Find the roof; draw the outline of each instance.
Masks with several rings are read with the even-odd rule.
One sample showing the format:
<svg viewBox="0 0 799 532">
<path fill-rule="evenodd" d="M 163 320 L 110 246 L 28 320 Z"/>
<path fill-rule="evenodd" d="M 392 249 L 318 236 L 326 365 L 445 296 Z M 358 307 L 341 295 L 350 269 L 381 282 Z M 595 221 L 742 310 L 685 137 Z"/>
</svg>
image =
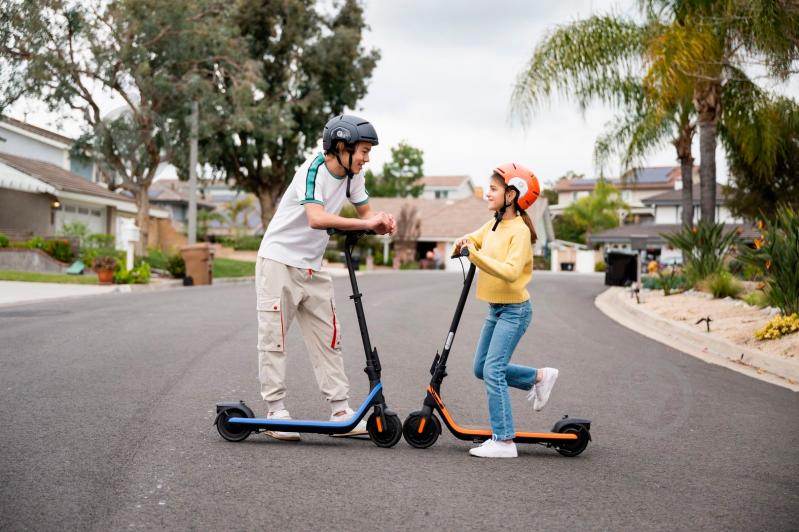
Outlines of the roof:
<svg viewBox="0 0 799 532">
<path fill-rule="evenodd" d="M 681 170 L 679 166 L 664 166 L 662 167 L 645 167 L 633 169 L 627 172 L 620 178 L 604 178 L 609 184 L 622 189 L 673 189 L 676 182 L 681 180 Z M 574 179 L 562 179 L 557 182 L 554 188 L 557 192 L 590 191 L 594 189 L 600 178 L 578 178 Z"/>
<path fill-rule="evenodd" d="M 493 214 L 488 210 L 486 201 L 473 196 L 459 200 L 451 201 L 417 198 L 390 198 L 370 197 L 369 203 L 373 211 L 385 211 L 398 218 L 403 206 L 408 206 L 417 210 L 417 215 L 421 221 L 420 241 L 438 241 L 457 238 L 474 231 L 491 219 Z M 538 221 L 542 216 L 547 207 L 546 198 L 540 198 L 528 212 L 537 229 L 543 231 Z"/>
<path fill-rule="evenodd" d="M 152 182 L 148 192 L 151 202 L 180 203 L 189 203 L 189 183 L 173 179 L 165 179 Z M 199 187 L 198 185 L 197 205 L 211 209 L 216 207 L 215 203 L 202 199 L 199 194 Z"/>
<path fill-rule="evenodd" d="M 633 237 L 647 238 L 650 244 L 661 245 L 666 243 L 660 234 L 672 234 L 681 230 L 682 225 L 678 224 L 631 224 L 624 225 L 591 235 L 590 239 L 592 243 L 627 243 Z M 752 224 L 725 224 L 725 232 L 736 231 L 740 231 L 740 235 L 743 240 L 749 242 L 760 236 L 758 230 Z"/>
<path fill-rule="evenodd" d="M 38 179 L 60 190 L 103 197 L 127 202 L 134 203 L 132 198 L 113 192 L 98 184 L 88 181 L 82 177 L 53 164 L 42 161 L 16 156 L 0 152 L 0 161 L 22 172 Z"/>
<path fill-rule="evenodd" d="M 70 146 L 74 141 L 74 139 L 33 125 L 7 116 L 0 117 L 0 122 L 4 122 L 12 126 L 25 130 L 29 132 Z"/>
<path fill-rule="evenodd" d="M 682 189 L 678 190 L 672 190 L 640 200 L 645 204 L 674 205 L 680 205 L 682 202 Z M 718 183 L 716 183 L 716 205 L 724 204 L 724 196 L 723 187 Z M 700 204 L 700 198 L 701 194 L 700 185 L 693 185 L 692 194 L 693 203 L 697 205 Z"/>
<path fill-rule="evenodd" d="M 470 176 L 463 175 L 458 176 L 424 176 L 421 178 L 422 182 L 425 187 L 437 187 L 456 188 L 462 186 L 465 182 L 471 184 Z"/>
</svg>

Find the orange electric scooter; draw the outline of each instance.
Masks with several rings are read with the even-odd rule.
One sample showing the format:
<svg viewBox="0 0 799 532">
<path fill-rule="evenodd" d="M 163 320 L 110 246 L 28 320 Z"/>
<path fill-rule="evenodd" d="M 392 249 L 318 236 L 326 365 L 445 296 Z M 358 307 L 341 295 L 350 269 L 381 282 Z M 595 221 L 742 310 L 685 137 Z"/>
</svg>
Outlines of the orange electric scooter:
<svg viewBox="0 0 799 532">
<path fill-rule="evenodd" d="M 441 424 L 435 412 L 439 414 L 447 427 L 454 436 L 463 440 L 470 440 L 478 443 L 492 438 L 492 431 L 488 429 L 464 428 L 456 423 L 441 398 L 441 385 L 446 374 L 446 364 L 454 338 L 476 271 L 476 266 L 472 263 L 465 277 L 462 292 L 442 352 L 436 354 L 430 371 L 432 376 L 421 410 L 412 412 L 403 423 L 403 436 L 410 445 L 416 448 L 428 448 L 436 442 L 441 432 Z M 563 456 L 573 457 L 583 452 L 591 439 L 590 430 L 591 421 L 586 419 L 564 417 L 555 423 L 551 432 L 516 432 L 513 442 L 539 444 L 553 448 Z M 468 257 L 468 248 L 463 248 L 460 255 L 452 258 Z M 502 215 L 498 213 L 492 231 L 496 230 Z"/>
</svg>

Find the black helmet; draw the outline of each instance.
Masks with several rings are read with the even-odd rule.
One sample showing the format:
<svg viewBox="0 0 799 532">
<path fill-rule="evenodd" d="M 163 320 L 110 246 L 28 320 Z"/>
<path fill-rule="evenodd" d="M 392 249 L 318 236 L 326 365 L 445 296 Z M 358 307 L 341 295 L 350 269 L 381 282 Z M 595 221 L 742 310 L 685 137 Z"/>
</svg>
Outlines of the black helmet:
<svg viewBox="0 0 799 532">
<path fill-rule="evenodd" d="M 323 150 L 326 152 L 332 152 L 336 141 L 344 141 L 347 146 L 353 148 L 357 142 L 367 142 L 373 145 L 378 145 L 378 137 L 374 128 L 371 123 L 361 118 L 351 115 L 338 115 L 329 120 L 325 126 L 323 134 Z"/>
</svg>

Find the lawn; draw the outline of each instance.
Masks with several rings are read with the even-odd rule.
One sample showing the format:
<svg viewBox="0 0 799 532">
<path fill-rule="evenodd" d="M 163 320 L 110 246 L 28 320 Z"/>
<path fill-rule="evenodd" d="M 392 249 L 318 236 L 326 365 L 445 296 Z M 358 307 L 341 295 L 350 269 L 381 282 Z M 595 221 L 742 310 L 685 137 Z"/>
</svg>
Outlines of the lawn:
<svg viewBox="0 0 799 532">
<path fill-rule="evenodd" d="M 220 258 L 215 258 L 213 261 L 213 278 L 238 277 L 246 277 L 255 275 L 255 262 Z"/>
<path fill-rule="evenodd" d="M 0 280 L 5 281 L 47 282 L 52 283 L 79 284 L 98 284 L 98 279 L 96 275 L 72 275 L 29 272 L 7 271 L 0 271 Z"/>
</svg>

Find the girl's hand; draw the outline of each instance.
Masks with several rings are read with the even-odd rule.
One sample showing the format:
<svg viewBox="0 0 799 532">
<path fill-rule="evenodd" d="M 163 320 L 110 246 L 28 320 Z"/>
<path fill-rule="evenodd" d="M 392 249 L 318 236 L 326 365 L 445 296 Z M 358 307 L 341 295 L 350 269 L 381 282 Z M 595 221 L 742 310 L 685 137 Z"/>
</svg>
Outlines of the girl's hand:
<svg viewBox="0 0 799 532">
<path fill-rule="evenodd" d="M 470 243 L 470 242 L 468 238 L 461 238 L 455 242 L 455 247 L 456 253 L 460 253 L 460 250 L 464 247 L 468 247 Z"/>
</svg>

